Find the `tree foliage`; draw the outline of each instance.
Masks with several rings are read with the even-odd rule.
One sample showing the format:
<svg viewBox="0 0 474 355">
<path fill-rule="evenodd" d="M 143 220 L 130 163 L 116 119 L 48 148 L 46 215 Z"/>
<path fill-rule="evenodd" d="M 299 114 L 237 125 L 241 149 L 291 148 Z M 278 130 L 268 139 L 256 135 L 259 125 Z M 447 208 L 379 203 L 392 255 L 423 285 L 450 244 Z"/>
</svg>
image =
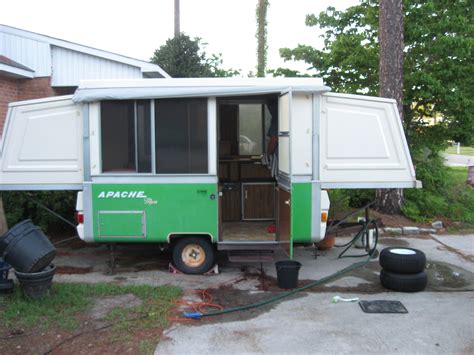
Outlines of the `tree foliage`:
<svg viewBox="0 0 474 355">
<path fill-rule="evenodd" d="M 446 139 L 453 139 L 468 144 L 474 143 L 474 66 L 472 65 L 474 44 L 474 28 L 469 0 L 450 1 L 446 0 L 404 0 L 405 27 L 404 72 L 404 123 L 409 141 L 413 148 L 428 148 L 433 152 L 439 151 Z M 294 49 L 284 48 L 279 51 L 284 60 L 300 60 L 306 62 L 314 75 L 322 77 L 334 91 L 352 93 L 362 93 L 377 96 L 379 90 L 378 73 L 379 54 L 378 33 L 378 0 L 361 0 L 360 4 L 339 12 L 332 6 L 318 15 L 311 14 L 306 17 L 306 24 L 310 27 L 317 26 L 324 30 L 324 48 L 320 50 L 307 45 L 299 45 Z M 425 118 L 443 119 L 439 124 L 430 125 Z M 285 69 L 277 69 L 275 74 L 285 74 Z"/>
<path fill-rule="evenodd" d="M 173 78 L 206 77 L 226 77 L 238 75 L 239 71 L 232 69 L 226 69 L 222 68 L 222 62 L 221 54 L 218 55 L 214 54 L 208 55 L 203 49 L 205 45 L 200 38 L 196 38 L 192 39 L 182 32 L 180 35 L 167 40 L 165 44 L 155 51 L 150 61 L 159 65 Z"/>
</svg>

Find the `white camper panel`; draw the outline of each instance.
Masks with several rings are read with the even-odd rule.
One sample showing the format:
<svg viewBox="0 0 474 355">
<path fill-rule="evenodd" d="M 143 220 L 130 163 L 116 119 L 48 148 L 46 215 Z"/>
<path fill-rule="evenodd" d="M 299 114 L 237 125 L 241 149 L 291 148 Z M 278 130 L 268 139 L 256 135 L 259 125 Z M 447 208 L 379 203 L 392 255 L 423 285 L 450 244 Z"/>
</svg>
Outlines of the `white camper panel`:
<svg viewBox="0 0 474 355">
<path fill-rule="evenodd" d="M 83 127 L 81 110 L 79 105 L 73 103 L 70 96 L 59 97 L 21 102 L 10 104 L 0 150 L 0 164 L 1 168 L 0 185 L 2 190 L 68 189 L 80 189 L 83 181 Z"/>
<path fill-rule="evenodd" d="M 292 93 L 291 112 L 291 116 L 292 120 L 291 125 L 291 131 L 290 135 L 291 139 L 291 176 L 311 176 L 312 172 L 312 155 L 313 151 L 312 147 L 313 141 L 313 133 L 312 129 L 313 121 L 313 95 L 310 93 Z"/>
<path fill-rule="evenodd" d="M 325 93 L 321 95 L 320 134 L 320 179 L 323 188 L 400 188 L 417 187 L 416 178 L 404 133 L 397 109 L 395 100 L 355 95 Z"/>
</svg>

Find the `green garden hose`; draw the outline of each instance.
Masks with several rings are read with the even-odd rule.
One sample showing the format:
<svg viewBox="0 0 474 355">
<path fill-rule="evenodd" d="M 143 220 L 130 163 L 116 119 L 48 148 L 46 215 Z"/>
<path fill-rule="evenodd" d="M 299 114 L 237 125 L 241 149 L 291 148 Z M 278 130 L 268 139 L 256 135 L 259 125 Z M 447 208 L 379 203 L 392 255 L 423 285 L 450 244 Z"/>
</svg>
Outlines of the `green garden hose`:
<svg viewBox="0 0 474 355">
<path fill-rule="evenodd" d="M 199 318 L 206 317 L 215 316 L 251 309 L 266 305 L 290 296 L 297 293 L 325 283 L 338 277 L 355 269 L 363 266 L 370 262 L 376 249 L 377 241 L 377 235 L 375 238 L 375 246 L 369 252 L 366 260 L 353 264 L 335 273 L 315 281 L 305 286 L 289 291 L 283 293 L 265 300 L 250 304 L 207 313 L 194 312 L 190 313 L 184 312 L 183 315 L 188 318 L 201 319 Z M 364 229 L 366 230 L 368 224 L 364 224 Z"/>
</svg>

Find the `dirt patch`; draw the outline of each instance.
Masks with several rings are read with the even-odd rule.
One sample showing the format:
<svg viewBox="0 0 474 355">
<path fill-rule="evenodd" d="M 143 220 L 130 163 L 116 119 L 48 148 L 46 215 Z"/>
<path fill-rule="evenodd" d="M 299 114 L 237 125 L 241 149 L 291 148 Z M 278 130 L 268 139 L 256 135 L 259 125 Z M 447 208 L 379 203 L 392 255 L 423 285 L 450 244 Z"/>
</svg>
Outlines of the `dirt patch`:
<svg viewBox="0 0 474 355">
<path fill-rule="evenodd" d="M 161 327 L 148 328 L 144 330 L 135 331 L 133 322 L 130 322 L 126 335 L 124 335 L 116 330 L 112 327 L 105 328 L 101 330 L 95 330 L 92 322 L 84 321 L 79 328 L 68 332 L 57 329 L 51 329 L 45 332 L 29 333 L 14 336 L 8 339 L 1 339 L 0 344 L 0 353 L 5 354 L 19 355 L 30 354 L 45 354 L 52 350 L 51 354 L 62 354 L 66 355 L 73 354 L 109 354 L 122 353 L 136 354 L 153 353 L 156 346 L 160 340 L 163 330 Z"/>
<path fill-rule="evenodd" d="M 64 266 L 57 266 L 56 269 L 56 273 L 61 274 L 84 274 L 92 272 L 93 267 L 82 267 Z"/>
<path fill-rule="evenodd" d="M 371 209 L 370 212 L 370 218 L 380 220 L 379 227 L 396 227 L 411 226 L 415 226 L 421 228 L 432 228 L 430 223 L 426 223 L 416 222 L 405 217 L 401 215 L 390 215 L 381 213 Z"/>
</svg>

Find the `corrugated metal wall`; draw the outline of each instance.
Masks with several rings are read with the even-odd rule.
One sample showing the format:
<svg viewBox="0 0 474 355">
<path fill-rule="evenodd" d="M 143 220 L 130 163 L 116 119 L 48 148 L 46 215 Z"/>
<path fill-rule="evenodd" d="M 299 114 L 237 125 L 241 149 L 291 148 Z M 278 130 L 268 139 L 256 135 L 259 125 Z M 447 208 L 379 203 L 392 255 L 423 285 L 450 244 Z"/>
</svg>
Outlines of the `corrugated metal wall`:
<svg viewBox="0 0 474 355">
<path fill-rule="evenodd" d="M 55 46 L 51 46 L 52 52 L 52 63 L 53 69 L 52 82 L 52 86 L 78 86 L 79 80 L 92 79 L 125 79 L 142 78 L 142 76 L 140 68 L 86 54 Z"/>
<path fill-rule="evenodd" d="M 36 78 L 37 77 L 51 76 L 51 56 L 49 43 L 39 41 L 22 37 L 8 33 L 0 32 L 0 54 L 5 56 L 34 70 Z"/>
</svg>

